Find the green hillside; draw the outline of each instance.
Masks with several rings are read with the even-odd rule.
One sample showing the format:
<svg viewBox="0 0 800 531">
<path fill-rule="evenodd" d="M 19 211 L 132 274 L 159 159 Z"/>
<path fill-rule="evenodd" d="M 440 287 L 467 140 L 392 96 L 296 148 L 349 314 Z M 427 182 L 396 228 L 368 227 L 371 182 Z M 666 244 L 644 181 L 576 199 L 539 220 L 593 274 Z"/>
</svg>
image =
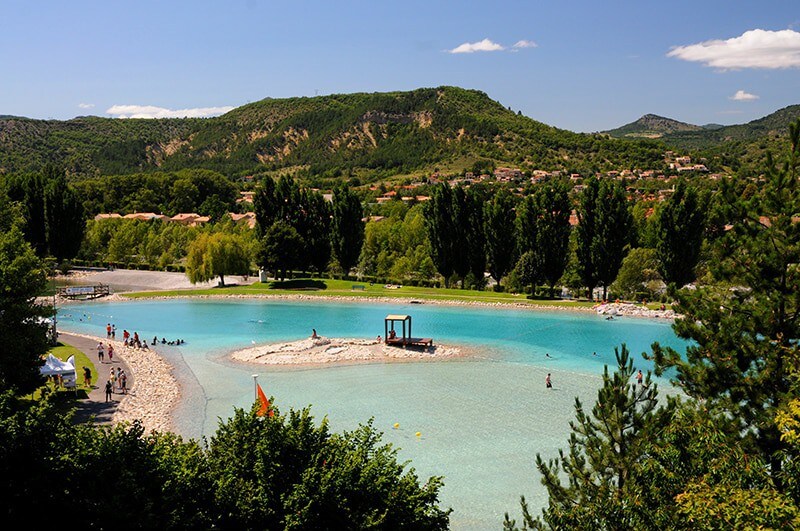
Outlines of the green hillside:
<svg viewBox="0 0 800 531">
<path fill-rule="evenodd" d="M 344 94 L 307 98 L 267 99 L 240 107 L 220 117 L 205 119 L 138 119 L 78 118 L 66 121 L 47 121 L 15 118 L 0 119 L 0 174 L 36 170 L 48 162 L 64 164 L 72 175 L 114 174 L 187 168 L 207 168 L 232 176 L 261 172 L 290 170 L 301 175 L 337 176 L 341 174 L 382 176 L 445 169 L 450 171 L 468 168 L 480 160 L 527 169 L 586 171 L 630 167 L 650 167 L 661 162 L 664 147 L 654 142 L 624 142 L 601 135 L 588 135 L 559 130 L 513 112 L 481 92 L 451 87 L 438 87 L 405 92 Z"/>
<path fill-rule="evenodd" d="M 699 126 L 693 125 L 652 114 L 646 114 L 634 122 L 606 132 L 610 136 L 618 138 L 660 138 L 671 133 L 687 131 L 699 131 L 703 129 Z"/>
</svg>

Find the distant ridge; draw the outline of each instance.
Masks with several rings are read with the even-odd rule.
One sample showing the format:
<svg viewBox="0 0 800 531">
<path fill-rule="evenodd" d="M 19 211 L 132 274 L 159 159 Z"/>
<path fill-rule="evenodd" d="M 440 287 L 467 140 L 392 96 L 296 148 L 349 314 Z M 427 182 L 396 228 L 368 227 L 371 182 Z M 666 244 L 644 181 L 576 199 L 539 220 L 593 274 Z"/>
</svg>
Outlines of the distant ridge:
<svg viewBox="0 0 800 531">
<path fill-rule="evenodd" d="M 653 143 L 633 144 L 603 136 L 575 133 L 549 126 L 507 108 L 480 91 L 447 86 L 400 92 L 337 94 L 325 96 L 267 99 L 241 106 L 221 116 L 205 119 L 120 119 L 84 117 L 67 120 L 0 119 L 0 174 L 38 170 L 50 161 L 64 165 L 72 176 L 115 174 L 200 168 L 218 171 L 230 177 L 267 173 L 289 172 L 300 177 L 372 181 L 386 176 L 471 170 L 484 171 L 494 166 L 574 172 L 613 169 L 620 165 L 649 168 L 663 159 L 663 148 Z"/>
<path fill-rule="evenodd" d="M 698 131 L 703 129 L 702 127 L 682 122 L 653 114 L 647 114 L 633 122 L 612 130 L 604 132 L 613 137 L 620 138 L 628 137 L 631 138 L 660 138 L 671 133 L 685 131 Z"/>
</svg>

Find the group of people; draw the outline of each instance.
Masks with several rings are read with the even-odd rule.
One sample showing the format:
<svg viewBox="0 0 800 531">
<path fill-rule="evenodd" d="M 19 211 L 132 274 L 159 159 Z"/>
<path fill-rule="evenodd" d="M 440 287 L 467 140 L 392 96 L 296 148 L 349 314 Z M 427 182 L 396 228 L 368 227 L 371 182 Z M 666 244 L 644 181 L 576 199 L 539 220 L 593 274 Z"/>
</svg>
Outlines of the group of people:
<svg viewBox="0 0 800 531">
<path fill-rule="evenodd" d="M 115 372 L 114 368 L 111 369 L 110 374 L 105 386 L 105 390 L 106 402 L 113 400 L 111 395 L 115 392 L 118 392 L 122 394 L 127 394 L 128 387 L 127 382 L 128 378 L 126 372 L 121 367 L 117 367 Z"/>
<path fill-rule="evenodd" d="M 175 340 L 168 341 L 166 338 L 162 337 L 160 341 L 161 344 L 172 345 L 181 345 L 185 343 L 185 341 L 184 340 L 179 338 Z M 152 340 L 152 345 L 156 345 L 159 341 L 157 337 L 158 336 L 154 336 Z M 145 344 L 145 349 L 146 347 L 146 341 Z"/>
</svg>

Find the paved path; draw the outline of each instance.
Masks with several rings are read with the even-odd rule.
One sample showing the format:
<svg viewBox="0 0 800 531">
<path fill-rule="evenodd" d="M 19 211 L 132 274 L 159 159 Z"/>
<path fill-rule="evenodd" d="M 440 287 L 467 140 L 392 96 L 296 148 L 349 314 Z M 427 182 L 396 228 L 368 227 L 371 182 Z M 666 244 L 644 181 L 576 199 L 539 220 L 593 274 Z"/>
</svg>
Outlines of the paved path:
<svg viewBox="0 0 800 531">
<path fill-rule="evenodd" d="M 105 384 L 108 379 L 111 368 L 121 367 L 127 375 L 127 386 L 129 390 L 133 387 L 134 375 L 130 368 L 115 350 L 113 362 L 106 361 L 101 364 L 97 358 L 97 342 L 93 340 L 63 332 L 59 332 L 59 340 L 63 343 L 73 346 L 84 352 L 93 363 L 99 376 L 93 374 L 92 388 L 88 393 L 88 399 L 75 401 L 76 413 L 76 421 L 85 422 L 94 417 L 95 422 L 101 424 L 110 423 L 119 401 L 126 397 L 115 389 L 111 402 L 106 402 L 105 393 Z M 81 388 L 83 388 L 83 375 L 79 374 L 78 379 Z"/>
</svg>

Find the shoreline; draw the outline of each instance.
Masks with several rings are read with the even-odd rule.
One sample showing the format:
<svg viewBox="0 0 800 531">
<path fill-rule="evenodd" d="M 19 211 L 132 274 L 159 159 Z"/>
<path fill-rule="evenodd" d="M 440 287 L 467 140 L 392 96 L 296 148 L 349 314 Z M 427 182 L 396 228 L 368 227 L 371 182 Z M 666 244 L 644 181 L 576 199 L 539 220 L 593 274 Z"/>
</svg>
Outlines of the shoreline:
<svg viewBox="0 0 800 531">
<path fill-rule="evenodd" d="M 419 299 L 411 297 L 389 297 L 295 294 L 267 294 L 263 293 L 243 294 L 195 294 L 162 296 L 156 295 L 131 298 L 121 293 L 114 293 L 103 298 L 84 300 L 76 300 L 57 298 L 59 305 L 67 306 L 72 304 L 102 302 L 128 302 L 157 300 L 182 300 L 199 299 L 203 300 L 222 299 L 259 299 L 284 301 L 341 302 L 412 305 L 426 305 L 476 307 L 506 309 L 525 309 L 535 311 L 545 311 L 579 313 L 593 313 L 599 315 L 672 320 L 682 317 L 671 309 L 653 310 L 634 303 L 618 302 L 598 303 L 592 306 L 569 307 L 555 304 L 550 305 L 522 302 L 489 302 L 470 300 L 442 299 Z"/>
<path fill-rule="evenodd" d="M 336 366 L 359 363 L 404 362 L 440 361 L 467 357 L 469 353 L 465 347 L 438 345 L 423 349 L 415 348 L 402 348 L 390 346 L 376 339 L 319 337 L 315 339 L 311 338 L 292 341 L 261 344 L 233 351 L 224 356 L 229 360 L 239 363 L 273 367 L 313 367 Z"/>
<path fill-rule="evenodd" d="M 113 344 L 115 353 L 127 363 L 133 374 L 133 384 L 126 395 L 121 398 L 111 419 L 112 424 L 140 420 L 146 433 L 157 432 L 175 432 L 175 423 L 172 413 L 180 403 L 182 395 L 180 385 L 173 373 L 174 367 L 156 349 L 135 349 L 124 345 L 122 341 L 114 340 L 88 334 L 69 332 L 73 336 L 81 337 L 106 344 Z"/>
</svg>

